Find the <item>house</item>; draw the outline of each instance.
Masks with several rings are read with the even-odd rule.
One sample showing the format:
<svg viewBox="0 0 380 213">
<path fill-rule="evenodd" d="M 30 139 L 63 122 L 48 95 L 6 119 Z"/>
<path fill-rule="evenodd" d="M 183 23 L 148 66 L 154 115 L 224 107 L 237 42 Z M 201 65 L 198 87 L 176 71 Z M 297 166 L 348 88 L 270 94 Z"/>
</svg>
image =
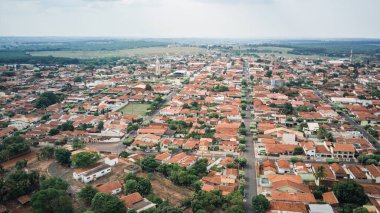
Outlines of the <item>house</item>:
<svg viewBox="0 0 380 213">
<path fill-rule="evenodd" d="M 305 193 L 287 192 L 283 192 L 276 190 L 272 190 L 271 196 L 273 201 L 282 201 L 291 202 L 308 204 L 313 203 L 317 203 L 317 202 L 313 194 L 311 193 Z"/>
<path fill-rule="evenodd" d="M 291 169 L 289 161 L 285 160 L 277 160 L 276 164 L 277 166 L 277 170 L 279 174 L 281 174 L 290 173 L 291 171 Z"/>
<path fill-rule="evenodd" d="M 161 154 L 160 154 L 156 156 L 155 155 L 155 159 L 158 163 L 162 164 L 165 163 L 170 159 L 172 155 L 168 153 L 163 153 Z"/>
<path fill-rule="evenodd" d="M 333 155 L 334 158 L 344 161 L 352 161 L 354 160 L 355 150 L 355 146 L 354 148 L 353 144 L 346 144 L 334 143 L 331 149 L 331 151 Z"/>
<path fill-rule="evenodd" d="M 83 168 L 74 170 L 73 177 L 75 180 L 83 181 L 81 182 L 88 183 L 111 172 L 111 166 L 107 165 L 108 164 L 97 163 L 90 166 Z"/>
<path fill-rule="evenodd" d="M 115 181 L 109 182 L 96 187 L 96 190 L 99 192 L 107 193 L 108 194 L 115 195 L 121 192 L 122 192 L 122 187 L 121 183 L 117 180 Z"/>
<path fill-rule="evenodd" d="M 116 165 L 119 161 L 118 156 L 117 154 L 109 154 L 105 159 L 105 164 L 110 165 L 108 166 L 112 166 Z"/>
<path fill-rule="evenodd" d="M 292 192 L 301 193 L 309 193 L 311 192 L 308 186 L 307 186 L 303 184 L 293 182 L 289 180 L 282 180 L 280 181 L 279 181 L 272 183 L 272 189 L 274 189 L 278 191 L 285 192 L 294 193 Z"/>
<path fill-rule="evenodd" d="M 367 179 L 366 171 L 365 173 L 361 168 L 361 167 L 354 165 L 346 165 L 348 164 L 344 165 L 344 166 L 346 169 L 351 179 Z"/>
<path fill-rule="evenodd" d="M 326 204 L 309 204 L 309 213 L 334 213 L 334 211 L 332 207 L 330 206 L 332 205 Z"/>
<path fill-rule="evenodd" d="M 326 192 L 322 194 L 323 200 L 325 202 L 328 204 L 333 205 L 331 206 L 336 206 L 340 203 L 339 202 L 335 195 L 333 191 L 329 191 L 331 192 Z"/>
<path fill-rule="evenodd" d="M 337 178 L 348 178 L 348 174 L 347 173 L 342 166 L 337 163 L 332 163 L 331 165 L 330 163 L 330 168 L 336 177 Z"/>
<path fill-rule="evenodd" d="M 288 202 L 280 201 L 271 201 L 270 204 L 269 212 L 278 213 L 307 213 L 308 211 L 305 204 L 301 203 Z"/>
<path fill-rule="evenodd" d="M 372 164 L 371 165 L 367 165 L 366 167 L 367 171 L 367 173 L 371 179 L 373 179 L 375 183 L 380 183 L 380 167 L 378 166 L 376 166 Z"/>
<path fill-rule="evenodd" d="M 125 196 L 122 196 L 120 199 L 128 209 L 133 209 L 137 211 L 135 212 L 139 212 L 147 210 L 156 206 L 157 205 L 153 203 L 147 199 L 142 197 L 138 192 L 136 192 Z"/>
</svg>

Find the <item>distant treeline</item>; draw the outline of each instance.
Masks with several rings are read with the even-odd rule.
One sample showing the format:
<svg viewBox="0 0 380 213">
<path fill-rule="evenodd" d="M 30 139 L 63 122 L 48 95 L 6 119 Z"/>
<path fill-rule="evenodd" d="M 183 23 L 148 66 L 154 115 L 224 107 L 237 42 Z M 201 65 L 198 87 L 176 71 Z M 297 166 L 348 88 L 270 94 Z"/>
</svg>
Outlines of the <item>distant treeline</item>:
<svg viewBox="0 0 380 213">
<path fill-rule="evenodd" d="M 26 41 L 20 42 L 12 42 L 8 43 L 2 42 L 0 45 L 0 50 L 13 51 L 22 51 L 26 52 L 39 51 L 105 51 L 129 49 L 149 47 L 156 47 L 167 46 L 169 43 L 153 41 L 137 40 L 122 40 L 112 39 L 106 40 L 95 40 L 73 41 L 65 41 L 47 42 L 42 40 L 30 42 Z"/>
<path fill-rule="evenodd" d="M 333 57 L 349 57 L 352 48 L 354 54 L 362 54 L 370 56 L 375 56 L 380 57 L 380 40 L 354 40 L 350 41 L 342 40 L 333 41 L 311 40 L 285 40 L 283 41 L 276 42 L 276 44 L 272 43 L 261 44 L 257 45 L 248 45 L 250 51 L 255 52 L 263 52 L 258 50 L 255 48 L 262 46 L 272 47 L 291 48 L 288 52 L 289 54 L 302 55 L 317 55 Z"/>
<path fill-rule="evenodd" d="M 85 59 L 71 58 L 60 57 L 46 56 L 34 56 L 25 53 L 21 51 L 0 51 L 0 64 L 24 64 L 47 65 L 63 65 L 72 64 L 85 65 L 94 66 L 111 65 L 115 65 L 116 63 L 121 57 L 116 57 L 94 58 Z M 123 65 L 136 64 L 143 64 L 143 62 L 135 58 L 127 57 L 129 58 L 122 57 L 123 61 L 117 64 Z"/>
<path fill-rule="evenodd" d="M 19 51 L 0 51 L 0 64 L 35 64 L 50 65 L 75 64 L 79 64 L 80 60 L 79 59 L 71 58 L 61 58 L 49 56 L 32 56 L 23 52 Z"/>
</svg>

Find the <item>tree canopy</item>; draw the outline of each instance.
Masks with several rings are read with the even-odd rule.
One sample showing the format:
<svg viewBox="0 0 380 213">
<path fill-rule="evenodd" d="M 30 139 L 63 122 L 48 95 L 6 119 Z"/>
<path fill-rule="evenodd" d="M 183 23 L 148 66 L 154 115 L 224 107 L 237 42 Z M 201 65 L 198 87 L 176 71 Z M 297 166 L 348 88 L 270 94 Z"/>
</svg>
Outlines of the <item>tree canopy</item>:
<svg viewBox="0 0 380 213">
<path fill-rule="evenodd" d="M 89 166 L 97 162 L 97 161 L 100 157 L 97 153 L 87 152 L 83 152 L 76 154 L 72 156 L 72 163 L 75 168 L 81 168 Z"/>
<path fill-rule="evenodd" d="M 90 205 L 92 200 L 97 193 L 97 191 L 92 185 L 88 184 L 80 190 L 77 195 L 78 195 L 79 199 L 83 201 L 85 204 Z"/>
<path fill-rule="evenodd" d="M 69 196 L 65 193 L 65 191 L 52 188 L 47 188 L 49 189 L 44 189 L 37 192 L 32 195 L 31 200 L 31 205 L 33 209 L 33 212 L 40 213 L 50 212 L 55 213 L 69 213 L 73 212 L 71 200 Z"/>
<path fill-rule="evenodd" d="M 61 178 L 57 177 L 49 177 L 41 182 L 41 184 L 40 188 L 43 189 L 54 188 L 54 189 L 66 191 L 68 189 L 69 185 L 66 181 Z"/>
<path fill-rule="evenodd" d="M 92 210 L 96 212 L 97 213 L 110 213 L 108 212 L 117 213 L 125 213 L 126 209 L 124 205 L 119 199 L 118 197 L 104 193 L 100 192 L 96 194 L 92 200 L 91 205 Z"/>
<path fill-rule="evenodd" d="M 260 194 L 261 195 L 256 196 L 252 198 L 252 205 L 255 212 L 256 213 L 265 213 L 266 211 L 269 207 L 269 202 L 265 196 Z"/>
<path fill-rule="evenodd" d="M 367 201 L 367 197 L 362 186 L 357 183 L 353 181 L 344 181 L 346 182 L 341 182 L 334 184 L 333 189 L 333 191 L 340 203 L 345 204 L 349 204 L 364 205 Z"/>
<path fill-rule="evenodd" d="M 45 108 L 51 105 L 61 102 L 63 98 L 60 96 L 59 96 L 52 92 L 47 92 L 40 94 L 40 95 L 37 99 L 35 103 L 35 107 L 38 108 Z"/>
</svg>

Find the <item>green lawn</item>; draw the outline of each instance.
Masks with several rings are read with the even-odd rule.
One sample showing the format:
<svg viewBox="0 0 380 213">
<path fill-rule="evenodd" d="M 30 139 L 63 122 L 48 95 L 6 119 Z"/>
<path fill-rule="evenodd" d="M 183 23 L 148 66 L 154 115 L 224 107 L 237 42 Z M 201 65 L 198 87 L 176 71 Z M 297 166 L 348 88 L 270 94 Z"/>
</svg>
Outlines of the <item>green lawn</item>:
<svg viewBox="0 0 380 213">
<path fill-rule="evenodd" d="M 36 56 L 50 56 L 57 57 L 78 58 L 82 59 L 91 58 L 115 57 L 136 56 L 145 56 L 168 55 L 182 55 L 187 54 L 192 55 L 206 52 L 206 49 L 202 48 L 194 47 L 152 47 L 148 48 L 140 48 L 120 50 L 108 51 L 45 51 L 31 52 L 31 55 Z"/>
<path fill-rule="evenodd" d="M 122 112 L 123 112 L 124 115 L 138 115 L 142 116 L 146 113 L 149 106 L 150 106 L 149 104 L 135 103 L 129 103 L 128 105 L 124 107 L 117 111 Z"/>
</svg>

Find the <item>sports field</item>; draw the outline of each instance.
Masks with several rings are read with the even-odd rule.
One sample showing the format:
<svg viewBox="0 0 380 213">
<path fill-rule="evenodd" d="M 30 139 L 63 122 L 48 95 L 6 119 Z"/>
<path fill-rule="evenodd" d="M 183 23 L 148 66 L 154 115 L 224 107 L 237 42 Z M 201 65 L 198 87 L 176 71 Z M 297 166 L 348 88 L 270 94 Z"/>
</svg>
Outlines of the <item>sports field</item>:
<svg viewBox="0 0 380 213">
<path fill-rule="evenodd" d="M 141 116 L 145 115 L 146 112 L 150 105 L 149 104 L 135 103 L 129 103 L 129 104 L 117 111 L 122 112 L 123 112 L 124 115 L 137 115 Z"/>
</svg>

